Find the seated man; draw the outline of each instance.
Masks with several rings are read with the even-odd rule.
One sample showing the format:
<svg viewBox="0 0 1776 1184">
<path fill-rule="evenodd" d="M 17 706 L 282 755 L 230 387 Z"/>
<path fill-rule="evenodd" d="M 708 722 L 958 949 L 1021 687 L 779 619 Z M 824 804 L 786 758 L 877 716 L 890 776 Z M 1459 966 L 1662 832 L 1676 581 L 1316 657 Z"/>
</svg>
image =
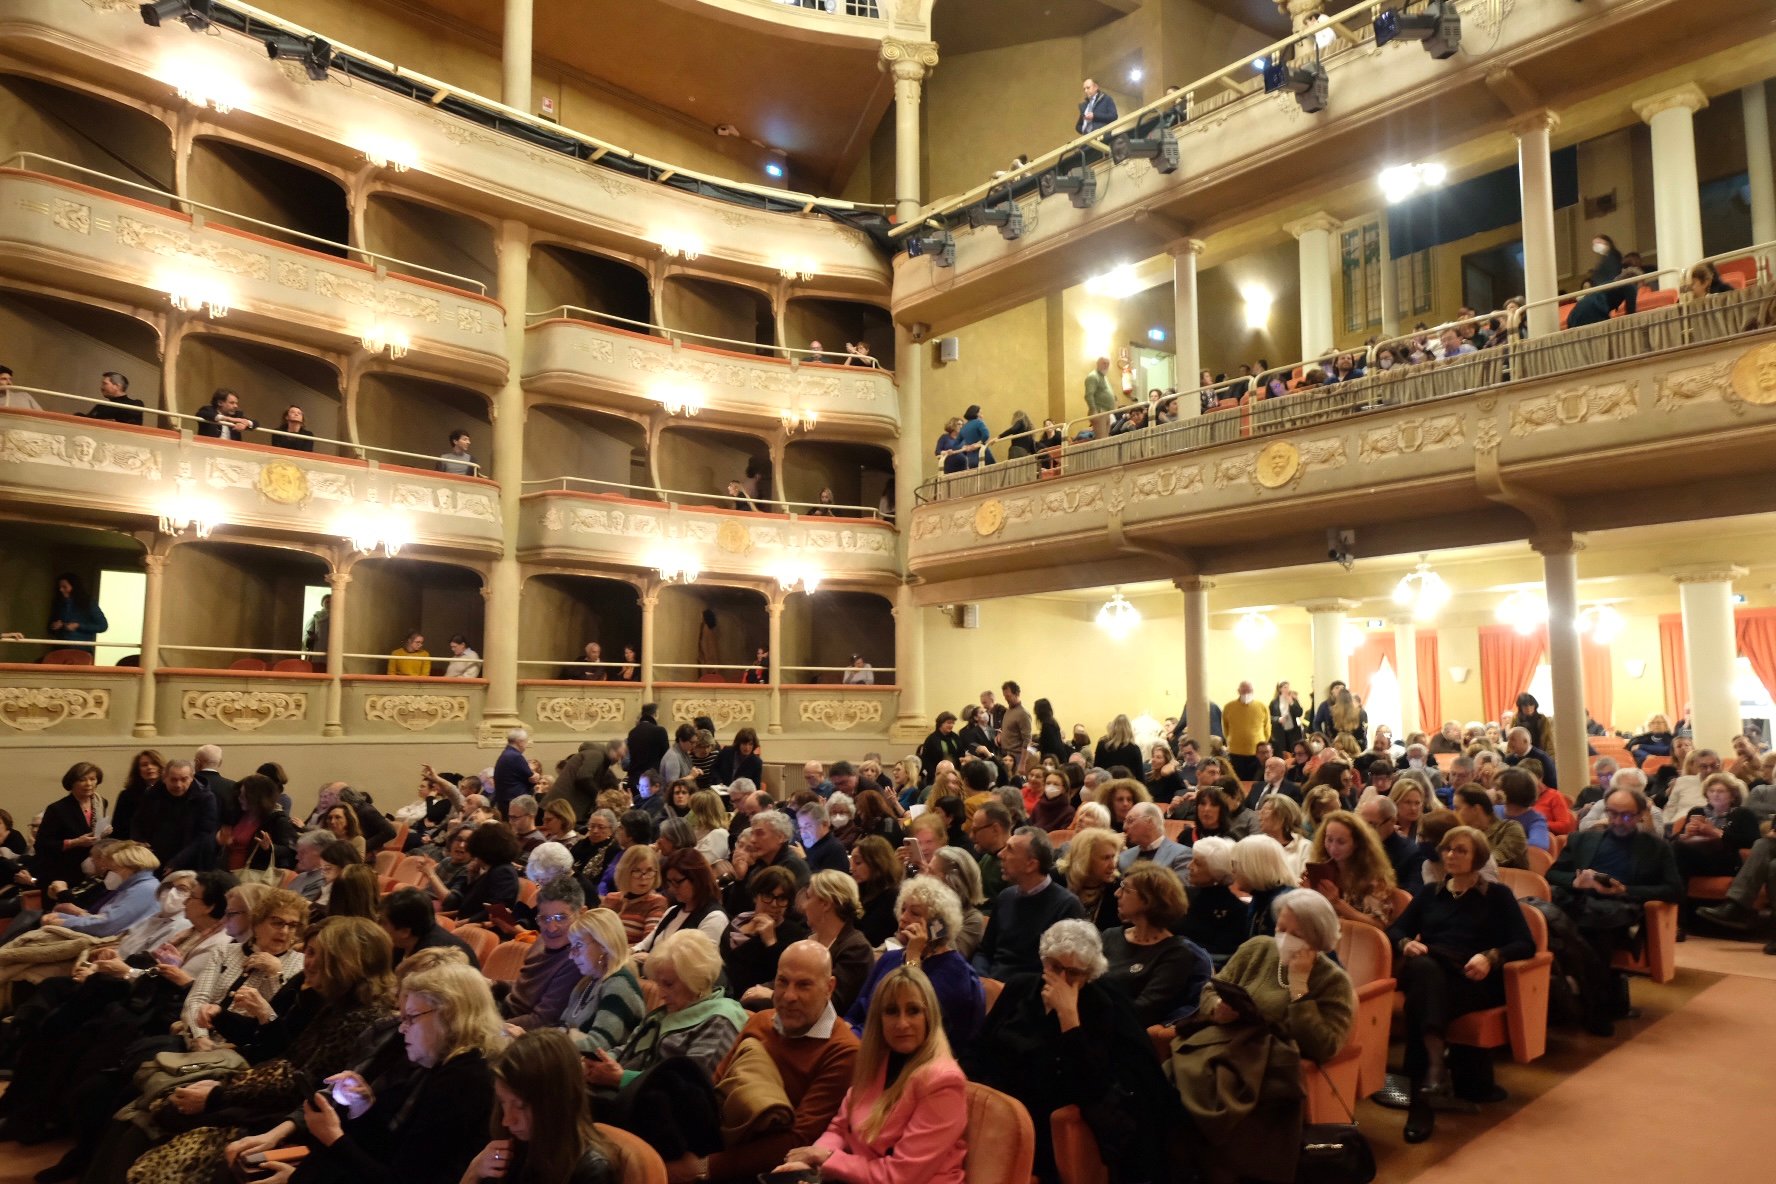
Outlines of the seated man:
<svg viewBox="0 0 1776 1184">
<path fill-rule="evenodd" d="M 582 976 L 571 955 L 569 937 L 573 924 L 585 907 L 584 889 L 572 875 L 560 875 L 541 887 L 537 904 L 538 939 L 521 967 L 518 978 L 499 1001 L 508 1034 L 516 1037 L 526 1030 L 557 1026 L 572 992 Z"/>
<path fill-rule="evenodd" d="M 815 940 L 803 940 L 790 945 L 781 955 L 772 988 L 772 1008 L 753 1014 L 715 1076 L 725 1095 L 746 1089 L 757 1081 L 757 1067 L 748 1065 L 752 1055 L 762 1051 L 774 1068 L 795 1118 L 790 1127 L 740 1141 L 730 1140 L 726 1148 L 705 1158 L 689 1155 L 668 1164 L 668 1180 L 675 1184 L 693 1180 L 750 1182 L 775 1167 L 792 1148 L 811 1145 L 826 1130 L 851 1084 L 859 1043 L 848 1024 L 840 1022 L 832 1002 L 835 986 L 830 953 Z"/>
<path fill-rule="evenodd" d="M 986 931 L 972 961 L 977 973 L 1002 981 L 1018 974 L 1035 974 L 1041 969 L 1038 949 L 1042 934 L 1058 920 L 1085 917 L 1085 910 L 1075 895 L 1051 877 L 1056 855 L 1046 833 L 1034 827 L 1019 828 L 1001 851 L 1001 870 L 1009 886 L 997 898 Z"/>
<path fill-rule="evenodd" d="M 815 800 L 801 807 L 797 815 L 798 832 L 810 873 L 823 870 L 833 870 L 849 874 L 849 856 L 841 841 L 831 834 L 831 820 L 826 802 Z"/>
<path fill-rule="evenodd" d="M 1118 856 L 1118 871 L 1125 875 L 1137 862 L 1150 861 L 1171 870 L 1182 880 L 1186 879 L 1193 854 L 1192 849 L 1169 838 L 1165 833 L 1163 816 L 1158 805 L 1150 802 L 1141 802 L 1130 808 L 1124 822 L 1124 833 L 1129 847 Z"/>
<path fill-rule="evenodd" d="M 1506 736 L 1506 751 L 1503 758 L 1505 763 L 1513 766 L 1525 759 L 1535 759 L 1540 763 L 1542 770 L 1542 781 L 1550 787 L 1558 788 L 1556 767 L 1552 757 L 1546 752 L 1532 744 L 1529 731 L 1523 727 L 1512 727 Z"/>
<path fill-rule="evenodd" d="M 295 867 L 296 875 L 287 886 L 289 890 L 302 896 L 311 902 L 318 901 L 326 880 L 322 866 L 321 851 L 336 839 L 331 832 L 321 829 L 304 831 L 298 838 L 295 847 Z"/>
<path fill-rule="evenodd" d="M 1645 903 L 1656 900 L 1680 902 L 1684 889 L 1670 845 L 1650 828 L 1650 802 L 1640 790 L 1617 786 L 1604 801 L 1608 824 L 1603 830 L 1583 829 L 1570 839 L 1546 876 L 1559 905 L 1570 917 L 1606 967 L 1615 949 L 1632 948 L 1640 941 Z M 1615 1017 L 1632 1016 L 1626 973 L 1612 970 L 1613 1010 Z"/>
<path fill-rule="evenodd" d="M 1610 780 L 1610 792 L 1620 789 L 1626 789 L 1646 794 L 1649 780 L 1644 772 L 1634 767 L 1617 771 Z M 1605 807 L 1606 793 L 1597 799 L 1578 819 L 1578 831 L 1606 828 L 1608 822 Z M 1664 835 L 1666 831 L 1665 814 L 1660 807 L 1649 801 L 1648 816 L 1656 834 Z"/>
<path fill-rule="evenodd" d="M 1467 786 L 1455 793 L 1453 809 L 1459 825 L 1469 826 L 1481 831 L 1486 837 L 1494 857 L 1500 867 L 1527 869 L 1527 840 L 1523 828 L 1513 820 L 1496 817 L 1490 795 L 1478 786 Z"/>
<path fill-rule="evenodd" d="M 782 865 L 795 875 L 798 887 L 805 887 L 812 874 L 808 864 L 796 854 L 793 844 L 797 824 L 789 815 L 773 807 L 766 807 L 755 814 L 732 858 L 733 876 L 723 879 L 724 909 L 731 918 L 751 910 L 753 895 L 751 879 L 765 867 Z"/>
<path fill-rule="evenodd" d="M 456 948 L 463 951 L 470 965 L 479 968 L 479 963 L 472 949 L 460 938 L 436 923 L 436 914 L 429 894 L 410 886 L 396 889 L 383 897 L 379 903 L 379 922 L 392 941 L 396 966 L 408 956 L 421 949 L 438 948 Z"/>
<path fill-rule="evenodd" d="M 1771 833 L 1766 822 L 1764 835 L 1753 844 L 1721 904 L 1700 907 L 1696 912 L 1699 916 L 1727 928 L 1740 931 L 1749 931 L 1756 927 L 1760 918 L 1755 906 L 1760 890 L 1767 889 L 1772 900 L 1776 902 L 1776 836 Z M 1764 945 L 1764 954 L 1776 956 L 1776 940 L 1771 940 Z"/>
<path fill-rule="evenodd" d="M 1422 885 L 1422 871 L 1424 859 L 1418 842 L 1400 833 L 1397 824 L 1398 807 L 1390 797 L 1375 796 L 1365 798 L 1358 807 L 1357 814 L 1376 834 L 1393 869 L 1397 886 L 1415 894 Z"/>
<path fill-rule="evenodd" d="M 1495 807 L 1494 812 L 1498 817 L 1516 822 L 1523 829 L 1528 846 L 1551 851 L 1551 838 L 1548 820 L 1536 807 L 1539 787 L 1535 777 L 1531 772 L 1522 768 L 1509 768 L 1499 775 L 1498 784 L 1504 798 L 1504 803 Z"/>
</svg>

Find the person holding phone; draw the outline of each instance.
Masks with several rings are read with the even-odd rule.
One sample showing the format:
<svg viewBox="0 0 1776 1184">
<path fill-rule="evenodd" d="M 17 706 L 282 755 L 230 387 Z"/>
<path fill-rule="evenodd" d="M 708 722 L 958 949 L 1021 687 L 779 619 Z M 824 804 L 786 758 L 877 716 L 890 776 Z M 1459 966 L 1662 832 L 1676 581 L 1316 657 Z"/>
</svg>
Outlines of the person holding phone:
<svg viewBox="0 0 1776 1184">
<path fill-rule="evenodd" d="M 926 977 L 934 990 L 941 1020 L 952 1047 L 966 1047 L 979 1030 L 986 1013 L 985 998 L 979 975 L 953 945 L 963 925 L 961 900 L 954 891 L 935 876 L 918 876 L 901 884 L 897 900 L 899 927 L 896 936 L 900 948 L 884 951 L 845 1016 L 848 1023 L 861 1037 L 878 987 L 899 965 L 917 966 Z"/>
<path fill-rule="evenodd" d="M 580 1058 L 566 1035 L 557 1029 L 531 1031 L 513 1041 L 493 1062 L 495 1106 L 491 1138 L 461 1176 L 461 1184 L 480 1184 L 488 1180 L 528 1184 L 614 1184 L 623 1177 L 618 1152 L 595 1126 L 581 1078 Z M 414 1180 L 438 1178 L 413 1176 Z"/>
</svg>

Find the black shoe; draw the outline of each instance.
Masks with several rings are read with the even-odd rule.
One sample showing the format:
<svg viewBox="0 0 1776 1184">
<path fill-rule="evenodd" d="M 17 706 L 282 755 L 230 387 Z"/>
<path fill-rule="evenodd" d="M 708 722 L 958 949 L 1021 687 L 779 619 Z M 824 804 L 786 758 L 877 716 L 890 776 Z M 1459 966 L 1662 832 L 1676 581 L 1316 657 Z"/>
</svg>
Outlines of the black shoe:
<svg viewBox="0 0 1776 1184">
<path fill-rule="evenodd" d="M 1729 899 L 1717 905 L 1702 906 L 1696 910 L 1697 916 L 1718 925 L 1735 930 L 1750 930 L 1756 923 L 1759 917 L 1755 911 L 1734 900 Z"/>
<path fill-rule="evenodd" d="M 1776 956 L 1776 941 L 1769 941 L 1763 948 L 1764 955 Z"/>
<path fill-rule="evenodd" d="M 1592 1035 L 1612 1039 L 1615 1035 L 1615 1024 L 1608 1016 L 1596 1015 L 1585 1019 L 1582 1026 L 1586 1032 Z"/>
<path fill-rule="evenodd" d="M 1494 1084 L 1483 1088 L 1470 1091 L 1457 1091 L 1456 1095 L 1461 1101 L 1478 1105 L 1501 1103 L 1509 1098 L 1508 1092 L 1501 1087 Z"/>
<path fill-rule="evenodd" d="M 1413 1093 L 1403 1133 L 1405 1142 L 1409 1144 L 1425 1143 L 1435 1132 L 1435 1115 L 1430 1096 L 1430 1091 L 1421 1087 Z"/>
</svg>

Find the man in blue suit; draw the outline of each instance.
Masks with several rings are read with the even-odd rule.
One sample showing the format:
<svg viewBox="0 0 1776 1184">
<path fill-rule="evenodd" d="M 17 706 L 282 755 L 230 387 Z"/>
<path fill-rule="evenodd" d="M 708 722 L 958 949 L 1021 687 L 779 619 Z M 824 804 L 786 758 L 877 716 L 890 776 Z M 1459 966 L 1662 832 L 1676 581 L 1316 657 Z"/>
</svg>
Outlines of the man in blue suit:
<svg viewBox="0 0 1776 1184">
<path fill-rule="evenodd" d="M 1193 855 L 1192 849 L 1166 837 L 1163 818 L 1158 806 L 1144 801 L 1132 808 L 1125 819 L 1124 830 L 1129 847 L 1118 856 L 1118 870 L 1125 875 L 1138 861 L 1149 861 L 1168 868 L 1184 880 Z"/>
<path fill-rule="evenodd" d="M 1074 126 L 1074 132 L 1078 135 L 1092 134 L 1116 121 L 1119 117 L 1114 99 L 1098 87 L 1094 80 L 1087 78 L 1083 83 L 1084 98 L 1079 105 L 1079 113 Z"/>
</svg>

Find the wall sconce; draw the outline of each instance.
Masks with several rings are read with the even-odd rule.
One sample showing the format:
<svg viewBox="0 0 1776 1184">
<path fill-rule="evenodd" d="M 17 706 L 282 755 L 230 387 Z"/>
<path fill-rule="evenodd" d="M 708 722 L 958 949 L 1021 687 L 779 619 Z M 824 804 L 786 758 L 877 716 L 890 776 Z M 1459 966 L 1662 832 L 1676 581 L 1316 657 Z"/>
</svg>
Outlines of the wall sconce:
<svg viewBox="0 0 1776 1184">
<path fill-rule="evenodd" d="M 650 395 L 658 401 L 669 415 L 695 417 L 703 406 L 702 394 L 697 388 L 678 382 L 664 382 L 654 385 Z"/>
<path fill-rule="evenodd" d="M 781 590 L 786 593 L 799 590 L 810 596 L 817 591 L 823 579 L 822 573 L 810 568 L 786 568 L 778 570 L 774 577 Z"/>
<path fill-rule="evenodd" d="M 409 351 L 411 343 L 408 335 L 404 332 L 382 324 L 375 324 L 364 329 L 359 336 L 364 349 L 373 355 L 386 351 L 391 360 L 397 360 L 405 356 Z"/>
<path fill-rule="evenodd" d="M 1265 285 L 1253 283 L 1240 287 L 1240 294 L 1244 304 L 1244 317 L 1246 328 L 1253 331 L 1264 331 L 1268 326 L 1274 301 L 1274 295 Z"/>
<path fill-rule="evenodd" d="M 811 281 L 817 273 L 816 265 L 812 260 L 806 259 L 783 260 L 778 264 L 780 274 L 785 280 L 805 282 Z"/>
<path fill-rule="evenodd" d="M 174 273 L 162 276 L 158 284 L 167 294 L 173 307 L 182 312 L 203 312 L 212 319 L 225 318 L 233 303 L 232 290 L 218 277 L 188 273 Z"/>
<path fill-rule="evenodd" d="M 1118 586 L 1110 599 L 1100 608 L 1095 617 L 1095 624 L 1115 641 L 1122 642 L 1139 630 L 1142 622 L 1142 616 L 1136 607 L 1123 596 Z"/>
<path fill-rule="evenodd" d="M 1645 676 L 1648 665 L 1646 661 L 1638 659 L 1629 659 L 1623 662 L 1623 669 L 1631 679 L 1640 679 Z"/>
<path fill-rule="evenodd" d="M 678 257 L 688 261 L 693 261 L 703 252 L 703 243 L 693 236 L 680 232 L 668 232 L 659 235 L 659 244 L 663 254 L 669 257 Z"/>
<path fill-rule="evenodd" d="M 334 529 L 355 551 L 367 555 L 380 551 L 388 558 L 395 558 L 401 550 L 412 543 L 412 530 L 406 516 L 376 502 L 367 503 L 343 512 L 335 522 Z"/>
<path fill-rule="evenodd" d="M 395 172 L 405 172 L 417 163 L 417 149 L 412 143 L 378 135 L 370 134 L 359 138 L 354 142 L 368 163 L 379 168 L 388 168 Z"/>
<path fill-rule="evenodd" d="M 1448 673 L 1452 681 L 1458 684 L 1465 684 L 1469 676 L 1470 672 L 1469 668 L 1461 666 L 1453 666 L 1448 669 Z"/>
<path fill-rule="evenodd" d="M 811 431 L 816 425 L 818 421 L 817 413 L 810 409 L 795 410 L 787 407 L 780 409 L 780 418 L 786 434 L 793 434 L 799 430 L 805 432 Z"/>
<path fill-rule="evenodd" d="M 229 113 L 244 101 L 245 89 L 237 80 L 225 75 L 218 75 L 206 67 L 182 75 L 177 91 L 179 97 L 193 106 L 208 108 L 223 116 Z"/>
<path fill-rule="evenodd" d="M 701 572 L 695 559 L 688 551 L 679 553 L 662 553 L 654 558 L 653 565 L 663 583 L 671 584 L 686 584 L 695 582 Z"/>
<path fill-rule="evenodd" d="M 197 539 L 206 539 L 214 527 L 226 520 L 220 506 L 209 498 L 193 492 L 191 479 L 187 477 L 176 478 L 176 490 L 163 501 L 159 510 L 159 528 L 161 533 L 175 537 L 188 531 Z"/>
</svg>

